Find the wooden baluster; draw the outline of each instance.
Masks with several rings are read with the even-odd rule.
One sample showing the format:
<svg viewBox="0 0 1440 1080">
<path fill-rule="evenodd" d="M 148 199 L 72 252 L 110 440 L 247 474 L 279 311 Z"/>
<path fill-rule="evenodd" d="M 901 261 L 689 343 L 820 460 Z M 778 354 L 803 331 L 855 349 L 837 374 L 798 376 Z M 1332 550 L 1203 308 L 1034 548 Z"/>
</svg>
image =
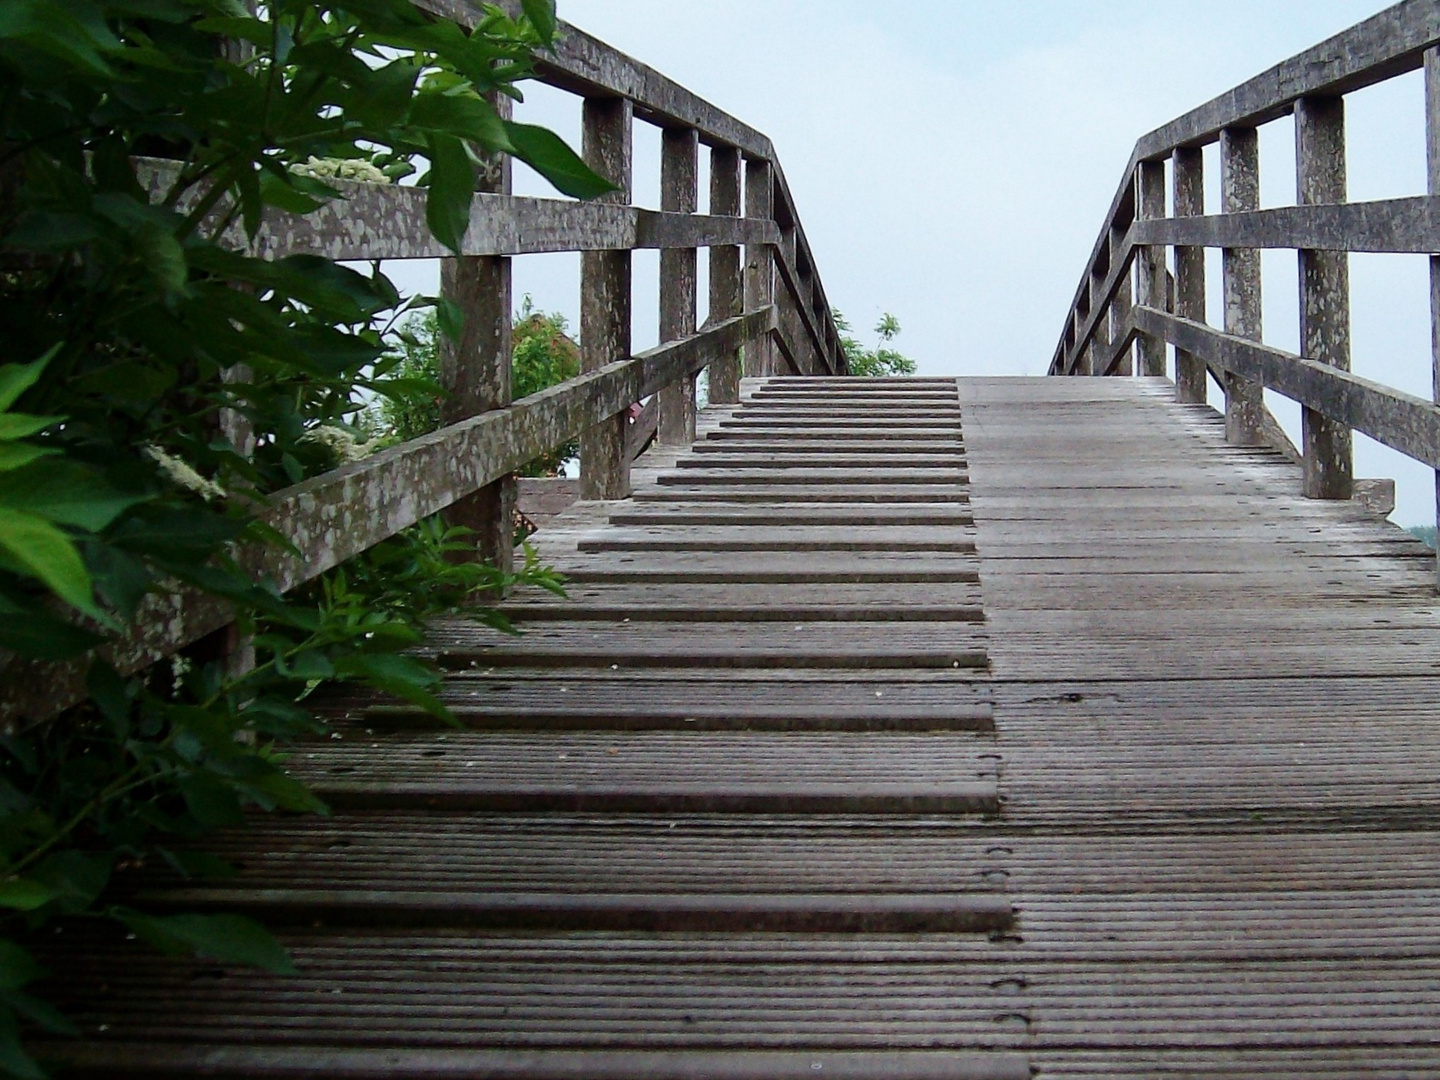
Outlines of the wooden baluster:
<svg viewBox="0 0 1440 1080">
<path fill-rule="evenodd" d="M 696 329 L 697 281 L 697 252 L 695 248 L 662 250 L 660 257 L 660 306 L 659 335 L 662 343 L 690 336 Z M 690 128 L 666 129 L 662 136 L 661 210 L 693 215 L 698 204 L 698 131 Z M 696 438 L 696 379 L 691 376 L 659 391 L 658 443 L 669 446 L 690 445 Z"/>
<path fill-rule="evenodd" d="M 745 255 L 744 306 L 747 312 L 773 304 L 774 296 L 774 272 L 772 246 L 765 243 L 746 244 Z M 747 219 L 773 220 L 773 170 L 768 160 L 748 159 L 745 170 L 745 215 Z M 744 352 L 744 372 L 747 377 L 766 377 L 776 373 L 775 347 L 770 335 L 763 335 L 746 345 Z"/>
<path fill-rule="evenodd" d="M 1224 327 L 1225 333 L 1257 341 L 1262 340 L 1262 279 L 1260 251 L 1252 248 L 1227 248 L 1222 251 L 1223 279 Z M 1221 171 L 1221 213 L 1228 214 L 1248 212 L 1259 209 L 1259 133 L 1254 127 L 1223 129 L 1220 139 Z M 1262 385 L 1227 371 L 1222 377 L 1225 396 L 1226 441 L 1234 445 L 1256 446 L 1265 444 L 1263 419 L 1265 410 Z"/>
<path fill-rule="evenodd" d="M 741 314 L 743 294 L 740 248 L 733 245 L 720 245 L 709 248 L 709 323 L 715 324 Z M 741 158 L 737 148 L 720 147 L 711 150 L 710 214 L 718 216 L 741 216 Z M 708 395 L 710 402 L 720 404 L 738 404 L 742 363 L 739 352 L 732 356 L 712 362 L 709 368 Z"/>
<path fill-rule="evenodd" d="M 1109 308 L 1109 339 L 1112 345 L 1121 339 L 1133 306 L 1132 270 L 1127 269 L 1121 278 Z M 1108 241 L 1111 266 L 1119 266 L 1124 258 L 1124 244 L 1127 227 L 1117 223 L 1110 228 Z M 1134 375 L 1133 345 L 1126 348 L 1117 361 L 1112 375 L 1129 377 Z"/>
<path fill-rule="evenodd" d="M 1103 305 L 1095 322 L 1089 349 L 1089 360 L 1086 373 L 1093 376 L 1104 375 L 1104 366 L 1110 354 L 1110 342 L 1108 330 L 1109 317 L 1106 310 L 1109 305 Z M 1101 303 L 1105 279 L 1109 269 L 1103 261 L 1098 260 L 1090 278 L 1089 289 L 1091 312 L 1096 311 L 1096 305 Z"/>
<path fill-rule="evenodd" d="M 1165 250 L 1162 245 L 1150 245 L 1140 249 L 1137 255 L 1138 279 L 1137 284 L 1138 300 L 1141 305 L 1164 311 L 1169 310 Z M 1146 161 L 1140 163 L 1137 175 L 1139 217 L 1144 220 L 1165 218 L 1164 161 Z M 1139 337 L 1140 375 L 1164 377 L 1166 373 L 1166 346 L 1163 339 L 1142 333 Z"/>
<path fill-rule="evenodd" d="M 1440 197 L 1440 48 L 1433 47 L 1426 50 L 1424 61 L 1426 96 L 1428 194 Z M 1432 398 L 1440 403 L 1440 256 L 1431 256 L 1430 263 L 1432 345 Z M 1436 522 L 1440 527 L 1440 470 L 1435 476 L 1437 513 Z M 1440 587 L 1440 541 L 1437 541 L 1437 587 Z"/>
<path fill-rule="evenodd" d="M 582 369 L 588 372 L 631 355 L 632 262 L 629 250 L 582 252 L 581 339 Z M 633 104 L 626 98 L 586 98 L 583 108 L 583 155 L 587 164 L 621 189 L 597 200 L 624 205 L 632 200 Z M 621 499 L 630 495 L 630 465 L 627 449 L 628 416 L 622 413 L 583 432 L 580 440 L 581 498 L 590 500 Z"/>
<path fill-rule="evenodd" d="M 1072 331 L 1074 339 L 1077 344 L 1082 340 L 1083 330 L 1088 317 L 1088 281 L 1087 283 L 1087 296 L 1083 297 L 1081 303 L 1077 303 L 1072 313 L 1073 325 Z M 1092 359 L 1092 355 L 1089 344 L 1077 346 L 1071 372 L 1076 375 L 1089 375 Z"/>
<path fill-rule="evenodd" d="M 1348 252 L 1299 251 L 1301 355 L 1344 370 L 1350 370 L 1350 346 Z M 1345 126 L 1343 97 L 1300 99 L 1295 109 L 1298 202 L 1302 205 L 1342 203 L 1346 198 Z M 1303 410 L 1304 493 L 1310 498 L 1348 500 L 1353 494 L 1352 436 L 1348 427 L 1307 408 Z"/>
<path fill-rule="evenodd" d="M 511 359 L 512 317 L 511 259 L 504 257 L 461 257 L 441 259 L 441 295 L 457 305 L 464 315 L 460 341 L 441 338 L 439 354 L 439 381 L 448 393 L 441 406 L 442 423 L 451 424 L 484 412 L 507 407 L 512 401 Z M 447 524 L 474 530 L 475 557 L 508 572 L 513 566 L 516 485 L 513 477 L 506 477 L 455 503 L 443 513 Z M 487 159 L 477 183 L 478 191 L 507 194 L 511 193 L 511 165 L 508 156 Z M 491 99 L 503 116 L 510 116 L 510 98 L 498 95 Z"/>
<path fill-rule="evenodd" d="M 1206 320 L 1205 273 L 1205 253 L 1203 247 L 1177 246 L 1175 250 L 1175 314 L 1201 323 Z M 1173 180 L 1175 217 L 1204 215 L 1204 178 L 1202 149 L 1196 147 L 1176 149 L 1173 156 Z M 1206 366 L 1202 359 L 1182 350 L 1176 350 L 1176 401 L 1203 404 L 1207 401 Z"/>
</svg>

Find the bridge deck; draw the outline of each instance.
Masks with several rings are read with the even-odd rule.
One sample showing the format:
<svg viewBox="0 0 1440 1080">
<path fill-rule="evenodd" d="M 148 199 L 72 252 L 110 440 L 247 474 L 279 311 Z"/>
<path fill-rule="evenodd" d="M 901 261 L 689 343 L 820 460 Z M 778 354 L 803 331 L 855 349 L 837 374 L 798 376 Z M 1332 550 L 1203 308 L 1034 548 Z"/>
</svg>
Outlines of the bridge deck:
<svg viewBox="0 0 1440 1080">
<path fill-rule="evenodd" d="M 545 555 L 571 576 L 570 599 L 516 598 L 528 634 L 513 642 L 460 622 L 437 627 L 431 647 L 454 672 L 445 693 L 469 732 L 438 732 L 402 709 L 360 699 L 334 699 L 340 738 L 298 752 L 295 766 L 337 809 L 332 819 L 267 819 L 219 845 L 243 866 L 238 879 L 202 889 L 147 878 L 137 902 L 246 909 L 280 926 L 302 970 L 294 980 L 162 960 L 95 930 L 87 961 L 60 981 L 89 1038 L 63 1054 L 87 1075 L 345 1076 L 712 1080 L 1046 1077 L 1426 1075 L 1440 1055 L 1440 745 L 1429 728 L 1440 683 L 1440 631 L 1426 550 L 1354 507 L 1303 501 L 1292 467 L 1270 453 L 1228 449 L 1212 412 L 1171 404 L 1162 381 L 1035 379 L 946 382 L 781 381 L 752 387 L 738 416 L 711 409 L 695 451 L 651 458 L 632 502 L 575 508 L 542 536 Z"/>
</svg>

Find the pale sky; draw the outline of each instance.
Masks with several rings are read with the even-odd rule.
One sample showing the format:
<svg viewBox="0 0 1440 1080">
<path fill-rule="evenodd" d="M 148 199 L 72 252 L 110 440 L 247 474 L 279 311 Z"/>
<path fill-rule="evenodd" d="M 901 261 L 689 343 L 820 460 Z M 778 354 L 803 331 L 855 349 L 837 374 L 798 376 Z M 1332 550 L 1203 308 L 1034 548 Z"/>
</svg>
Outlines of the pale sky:
<svg viewBox="0 0 1440 1080">
<path fill-rule="evenodd" d="M 885 4 L 834 0 L 560 0 L 560 16 L 668 75 L 771 137 L 786 173 L 830 299 L 863 332 L 892 310 L 905 328 L 897 346 L 919 362 L 921 374 L 1044 374 L 1081 272 L 1136 138 L 1243 80 L 1385 7 L 1374 0 L 954 0 L 893 0 Z M 1425 397 L 1430 395 L 1428 274 L 1423 256 L 1352 256 L 1355 370 Z M 1425 193 L 1422 81 L 1417 73 L 1349 98 L 1350 197 L 1356 200 Z M 1414 525 L 1433 521 L 1433 473 L 1358 436 L 1357 475 L 1399 477 L 1402 499 L 1395 520 Z M 573 255 L 517 258 L 515 292 L 574 319 L 578 309 L 578 258 Z M 1297 348 L 1295 257 L 1278 251 L 1265 257 L 1265 340 L 1281 348 Z M 1285 119 L 1262 129 L 1262 199 L 1267 206 L 1294 203 L 1293 126 Z M 516 117 L 552 126 L 578 147 L 579 101 L 545 87 L 530 87 Z M 656 343 L 655 252 L 636 255 L 635 348 Z M 659 132 L 636 125 L 636 202 L 658 205 Z M 431 292 L 434 269 L 388 265 L 401 284 Z M 538 178 L 517 174 L 518 193 L 549 194 Z M 1275 411 L 1289 427 L 1298 411 L 1281 401 Z M 1218 209 L 1212 152 L 1208 209 Z"/>
</svg>

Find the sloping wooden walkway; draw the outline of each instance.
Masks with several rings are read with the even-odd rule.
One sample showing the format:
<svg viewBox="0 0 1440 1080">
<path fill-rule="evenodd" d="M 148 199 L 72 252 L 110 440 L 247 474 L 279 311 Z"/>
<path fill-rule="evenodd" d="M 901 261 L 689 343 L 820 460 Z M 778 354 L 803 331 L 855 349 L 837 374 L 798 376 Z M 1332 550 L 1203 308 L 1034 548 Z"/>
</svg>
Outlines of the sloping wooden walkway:
<svg viewBox="0 0 1440 1080">
<path fill-rule="evenodd" d="M 707 411 L 695 450 L 651 458 L 631 502 L 582 505 L 542 536 L 545 556 L 571 577 L 570 599 L 516 598 L 527 635 L 510 641 L 459 622 L 438 628 L 431 645 L 454 673 L 445 694 L 470 731 L 436 731 L 402 708 L 336 699 L 337 738 L 296 754 L 295 767 L 337 808 L 332 819 L 265 820 L 222 841 L 241 877 L 206 890 L 147 880 L 137 903 L 243 908 L 281 927 L 303 972 L 295 979 L 155 959 L 137 944 L 96 935 L 87 965 L 56 980 L 58 992 L 87 1025 L 84 1044 L 59 1048 L 84 1076 L 505 1077 L 517 1080 L 731 1080 L 1082 1077 L 1440 1076 L 1440 742 L 1434 738 L 1440 635 L 1426 549 L 1354 507 L 1300 499 L 1296 470 L 1270 452 L 1228 449 L 1214 413 L 1172 403 L 1164 380 L 960 380 L 886 381 L 809 379 L 748 384 L 742 407 Z"/>
</svg>

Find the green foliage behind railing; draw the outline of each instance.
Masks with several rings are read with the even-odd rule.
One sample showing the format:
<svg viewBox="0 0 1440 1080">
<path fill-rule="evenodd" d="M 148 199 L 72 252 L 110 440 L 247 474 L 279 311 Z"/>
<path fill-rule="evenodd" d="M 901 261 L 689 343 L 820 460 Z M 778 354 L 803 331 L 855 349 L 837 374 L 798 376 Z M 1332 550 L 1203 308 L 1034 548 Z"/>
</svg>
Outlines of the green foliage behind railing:
<svg viewBox="0 0 1440 1080">
<path fill-rule="evenodd" d="M 267 541 L 253 514 L 269 494 L 334 467 L 338 447 L 323 432 L 348 425 L 369 399 L 413 394 L 386 342 L 395 311 L 409 307 L 377 267 L 367 274 L 318 257 L 259 259 L 220 245 L 237 227 L 253 238 L 269 210 L 304 214 L 339 196 L 317 163 L 353 162 L 352 174 L 394 180 L 413 172 L 428 190 L 427 221 L 439 240 L 457 249 L 480 171 L 497 153 L 519 156 L 568 194 L 585 198 L 609 190 L 553 133 L 502 119 L 491 99 L 514 91 L 555 30 L 554 0 L 525 0 L 519 19 L 489 7 L 473 32 L 424 14 L 404 0 L 269 0 L 255 13 L 239 0 L 4 0 L 0 17 L 0 368 L 0 678 L 19 661 L 78 658 L 123 628 L 148 592 L 189 586 L 234 605 L 236 632 L 130 677 L 97 659 L 89 666 L 90 701 L 61 719 L 6 731 L 0 768 L 0 903 L 12 939 L 59 917 L 114 917 L 160 948 L 287 970 L 289 961 L 260 928 L 235 916 L 156 916 L 112 906 L 102 896 L 116 868 L 163 860 L 187 875 L 226 872 L 192 846 L 204 829 L 240 822 L 245 807 L 322 810 L 316 798 L 286 775 L 276 745 L 317 729 L 303 698 L 325 680 L 359 680 L 443 713 L 431 691 L 437 675 L 405 652 L 425 617 L 511 582 L 481 565 L 453 561 L 465 538 L 427 522 L 288 598 L 249 578 L 232 558 L 237 544 Z M 23 990 L 40 973 L 19 943 L 0 940 L 0 1074 L 40 1076 L 21 1048 L 21 1021 L 62 1032 L 68 1024 Z M 518 578 L 549 587 L 557 585 L 530 557 Z M 236 664 L 228 654 L 248 639 L 255 664 Z"/>
</svg>

